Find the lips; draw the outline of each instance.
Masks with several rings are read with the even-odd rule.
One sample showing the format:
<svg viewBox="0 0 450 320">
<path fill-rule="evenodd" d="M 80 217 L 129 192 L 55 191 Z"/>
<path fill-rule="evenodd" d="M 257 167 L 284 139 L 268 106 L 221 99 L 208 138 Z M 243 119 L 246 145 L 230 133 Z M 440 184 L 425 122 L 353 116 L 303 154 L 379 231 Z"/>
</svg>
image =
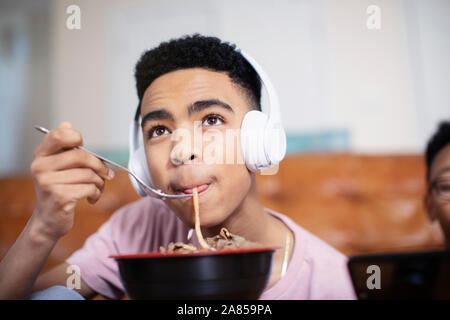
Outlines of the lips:
<svg viewBox="0 0 450 320">
<path fill-rule="evenodd" d="M 218 180 L 213 176 L 205 176 L 207 175 L 193 177 L 192 175 L 185 176 L 179 175 L 176 179 L 171 182 L 168 187 L 168 190 L 171 190 L 170 193 L 179 194 L 188 194 L 193 195 L 193 188 L 197 187 L 198 194 L 201 195 L 209 191 Z M 191 197 L 187 197 L 179 200 L 187 200 L 192 199 Z"/>
<path fill-rule="evenodd" d="M 177 194 L 193 194 L 193 190 L 196 186 L 199 195 L 205 192 L 211 187 L 212 181 L 207 181 L 209 182 L 199 182 L 187 184 L 180 184 L 172 185 L 171 189 Z"/>
<path fill-rule="evenodd" d="M 197 187 L 198 194 L 206 190 L 209 186 L 209 184 L 202 184 L 200 185 L 187 187 L 180 190 L 182 192 L 185 194 L 192 194 L 193 192 L 193 188 Z"/>
</svg>

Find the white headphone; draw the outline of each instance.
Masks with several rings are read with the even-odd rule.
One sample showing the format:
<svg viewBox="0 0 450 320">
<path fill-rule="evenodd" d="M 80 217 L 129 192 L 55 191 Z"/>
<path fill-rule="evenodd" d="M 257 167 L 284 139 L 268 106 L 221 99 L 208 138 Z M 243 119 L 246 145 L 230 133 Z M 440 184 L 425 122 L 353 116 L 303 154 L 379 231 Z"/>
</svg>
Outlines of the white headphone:
<svg viewBox="0 0 450 320">
<path fill-rule="evenodd" d="M 259 77 L 263 86 L 267 92 L 269 103 L 268 114 L 255 110 L 247 112 L 242 122 L 241 127 L 240 139 L 243 158 L 247 167 L 250 171 L 255 172 L 270 168 L 276 165 L 284 158 L 286 151 L 286 135 L 281 122 L 281 115 L 278 97 L 274 87 L 265 71 L 254 59 L 241 50 L 240 52 L 243 56 L 255 70 Z M 130 125 L 129 137 L 130 145 L 130 154 L 128 168 L 148 185 L 153 186 L 147 163 L 145 149 L 143 145 L 139 146 L 140 120 L 140 111 L 138 107 L 135 116 Z M 140 184 L 130 176 L 131 183 L 136 191 L 142 196 L 146 196 L 147 194 Z"/>
</svg>

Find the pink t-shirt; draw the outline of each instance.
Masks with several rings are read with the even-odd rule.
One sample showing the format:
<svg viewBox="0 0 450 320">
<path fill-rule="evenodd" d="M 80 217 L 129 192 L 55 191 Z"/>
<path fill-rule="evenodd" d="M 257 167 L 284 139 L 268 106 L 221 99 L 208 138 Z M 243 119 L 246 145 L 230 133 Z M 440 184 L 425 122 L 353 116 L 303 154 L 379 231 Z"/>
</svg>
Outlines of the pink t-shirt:
<svg viewBox="0 0 450 320">
<path fill-rule="evenodd" d="M 159 251 L 160 246 L 167 246 L 169 242 L 185 242 L 189 229 L 165 204 L 162 200 L 146 197 L 123 207 L 116 211 L 107 222 L 100 227 L 98 231 L 88 238 L 82 248 L 73 253 L 66 262 L 80 267 L 82 279 L 95 291 L 108 298 L 119 299 L 124 296 L 124 289 L 121 282 L 117 263 L 110 255 L 122 254 L 143 253 L 151 251 Z M 266 209 L 269 213 L 283 221 L 292 231 L 295 237 L 293 253 L 285 274 L 275 285 L 263 292 L 260 299 L 266 300 L 283 299 L 355 299 L 355 294 L 346 266 L 347 258 L 342 254 L 311 233 L 302 228 L 285 215 Z M 191 242 L 198 245 L 194 232 Z"/>
</svg>

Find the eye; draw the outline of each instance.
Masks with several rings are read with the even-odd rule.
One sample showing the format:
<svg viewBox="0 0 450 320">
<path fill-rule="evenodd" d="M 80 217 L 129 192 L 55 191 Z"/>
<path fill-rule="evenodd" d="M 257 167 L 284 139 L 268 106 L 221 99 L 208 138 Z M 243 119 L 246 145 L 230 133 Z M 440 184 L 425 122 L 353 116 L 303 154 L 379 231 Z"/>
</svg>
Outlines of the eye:
<svg viewBox="0 0 450 320">
<path fill-rule="evenodd" d="M 224 121 L 220 116 L 216 115 L 209 115 L 204 118 L 203 123 L 204 126 L 214 126 L 219 125 L 224 123 Z"/>
<path fill-rule="evenodd" d="M 450 181 L 445 181 L 447 182 L 441 182 L 437 184 L 437 186 L 439 190 L 439 191 L 444 192 L 450 192 Z"/>
<path fill-rule="evenodd" d="M 163 135 L 170 133 L 170 132 L 166 127 L 162 126 L 156 126 L 152 128 L 151 128 L 148 133 L 148 139 L 156 138 Z"/>
</svg>

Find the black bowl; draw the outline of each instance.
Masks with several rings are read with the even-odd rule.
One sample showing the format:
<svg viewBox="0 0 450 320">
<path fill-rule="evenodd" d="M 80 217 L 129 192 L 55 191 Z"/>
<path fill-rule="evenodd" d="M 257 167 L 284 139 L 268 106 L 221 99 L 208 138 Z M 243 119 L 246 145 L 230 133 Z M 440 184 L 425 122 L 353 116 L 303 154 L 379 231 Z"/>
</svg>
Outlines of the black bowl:
<svg viewBox="0 0 450 320">
<path fill-rule="evenodd" d="M 216 251 L 198 251 L 186 253 L 159 253 L 153 252 L 141 254 L 110 256 L 117 260 L 122 281 L 129 297 L 133 299 L 171 299 L 175 300 L 198 299 L 258 299 L 266 286 L 270 276 L 272 256 L 277 247 L 253 247 L 251 248 L 227 249 L 220 249 Z"/>
</svg>

